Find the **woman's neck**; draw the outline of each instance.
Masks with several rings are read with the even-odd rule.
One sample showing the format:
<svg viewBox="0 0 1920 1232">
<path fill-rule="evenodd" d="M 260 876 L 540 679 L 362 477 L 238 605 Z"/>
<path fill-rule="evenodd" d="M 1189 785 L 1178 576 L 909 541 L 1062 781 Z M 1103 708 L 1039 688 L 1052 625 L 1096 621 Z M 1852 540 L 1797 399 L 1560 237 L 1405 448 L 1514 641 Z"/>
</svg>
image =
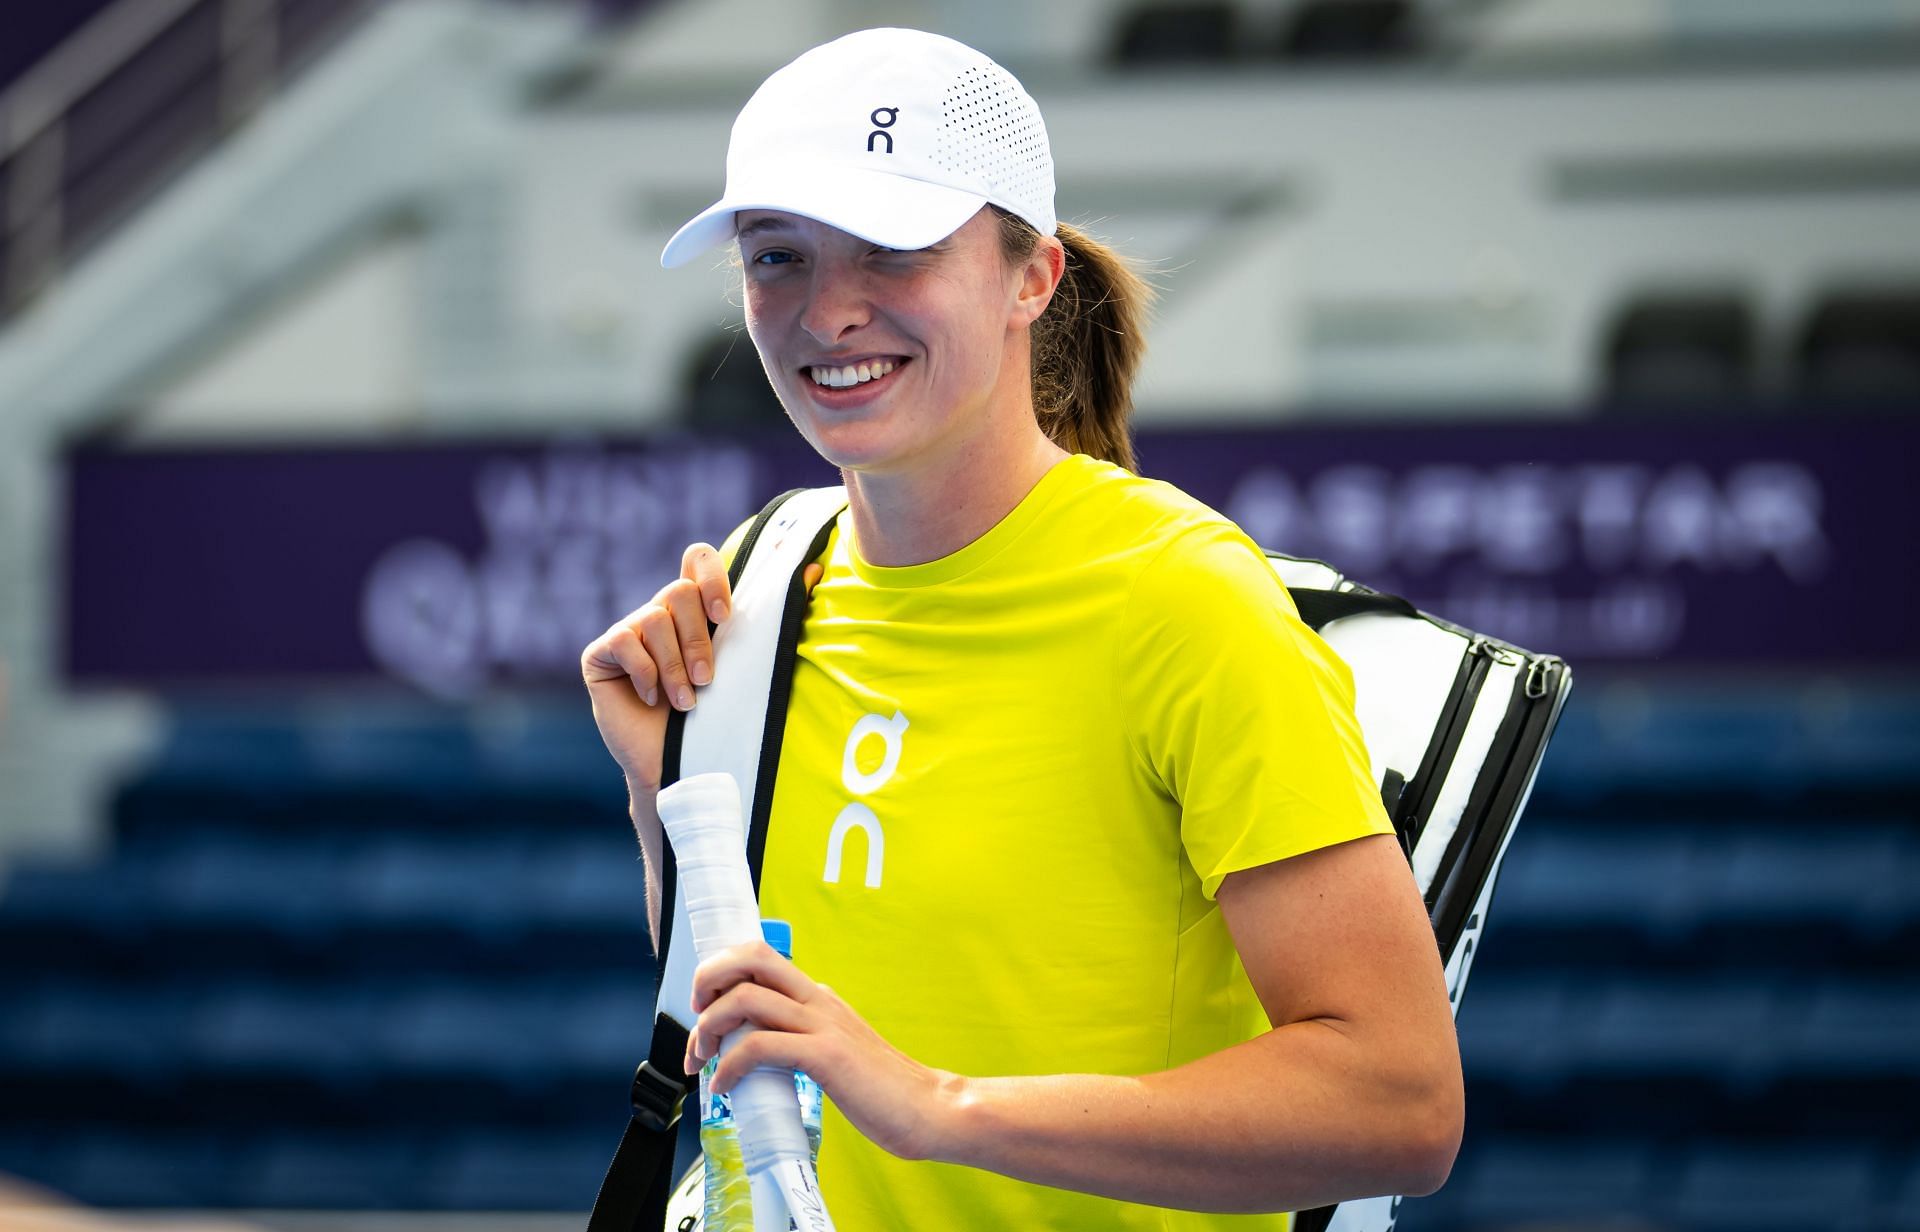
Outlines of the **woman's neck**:
<svg viewBox="0 0 1920 1232">
<path fill-rule="evenodd" d="M 945 557 L 975 541 L 1008 515 L 1058 461 L 1070 455 L 1033 425 L 1031 435 L 1019 433 L 1002 448 L 991 448 L 986 441 L 973 441 L 967 457 L 929 474 L 899 473 L 881 475 L 843 469 L 859 554 L 868 563 L 886 568 L 922 564 Z"/>
</svg>

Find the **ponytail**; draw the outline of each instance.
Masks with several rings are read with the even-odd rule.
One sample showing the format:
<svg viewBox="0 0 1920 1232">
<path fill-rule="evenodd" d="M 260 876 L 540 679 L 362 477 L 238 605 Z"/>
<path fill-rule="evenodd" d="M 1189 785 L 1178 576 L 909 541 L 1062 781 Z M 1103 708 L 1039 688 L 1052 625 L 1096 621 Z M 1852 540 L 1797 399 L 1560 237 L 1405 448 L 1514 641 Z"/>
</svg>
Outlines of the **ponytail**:
<svg viewBox="0 0 1920 1232">
<path fill-rule="evenodd" d="M 1145 350 L 1144 325 L 1153 293 L 1148 283 L 1117 253 L 1068 223 L 1059 223 L 1056 235 L 1065 248 L 1065 271 L 1047 309 L 1031 328 L 1032 395 L 1037 419 L 1044 433 L 1063 449 L 1110 461 L 1130 471 L 1136 469 L 1129 424 L 1132 407 L 1131 385 Z M 1039 239 L 1038 232 L 1021 218 L 994 207 L 1000 219 L 1003 255 L 1010 261 L 1026 261 Z"/>
</svg>

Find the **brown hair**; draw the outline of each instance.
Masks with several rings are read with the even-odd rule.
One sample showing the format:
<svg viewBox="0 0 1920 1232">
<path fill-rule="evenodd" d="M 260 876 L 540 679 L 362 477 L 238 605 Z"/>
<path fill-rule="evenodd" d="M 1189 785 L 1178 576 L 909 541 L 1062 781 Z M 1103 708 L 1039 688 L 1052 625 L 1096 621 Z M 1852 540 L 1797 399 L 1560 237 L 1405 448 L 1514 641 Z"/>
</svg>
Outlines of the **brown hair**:
<svg viewBox="0 0 1920 1232">
<path fill-rule="evenodd" d="M 1065 248 L 1065 271 L 1047 309 L 1030 328 L 1033 403 L 1040 427 L 1059 447 L 1112 462 L 1129 470 L 1137 469 L 1129 426 L 1132 403 L 1131 385 L 1145 350 L 1144 327 L 1154 290 L 1117 252 L 1063 221 L 1055 234 Z M 1026 261 L 1040 237 L 1035 228 L 1019 217 L 993 206 L 999 218 L 1002 253 L 1009 262 Z"/>
</svg>

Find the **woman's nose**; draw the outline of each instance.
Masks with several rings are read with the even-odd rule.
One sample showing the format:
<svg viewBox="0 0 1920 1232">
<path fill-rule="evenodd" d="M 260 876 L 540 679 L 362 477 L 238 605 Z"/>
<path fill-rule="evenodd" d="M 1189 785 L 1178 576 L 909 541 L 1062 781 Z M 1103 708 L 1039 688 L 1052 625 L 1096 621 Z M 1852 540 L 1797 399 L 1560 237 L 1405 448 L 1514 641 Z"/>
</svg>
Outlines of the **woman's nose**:
<svg viewBox="0 0 1920 1232">
<path fill-rule="evenodd" d="M 834 345 L 867 323 L 870 317 L 870 307 L 857 278 L 830 268 L 817 268 L 812 282 L 810 298 L 802 317 L 801 325 L 821 345 Z"/>
</svg>

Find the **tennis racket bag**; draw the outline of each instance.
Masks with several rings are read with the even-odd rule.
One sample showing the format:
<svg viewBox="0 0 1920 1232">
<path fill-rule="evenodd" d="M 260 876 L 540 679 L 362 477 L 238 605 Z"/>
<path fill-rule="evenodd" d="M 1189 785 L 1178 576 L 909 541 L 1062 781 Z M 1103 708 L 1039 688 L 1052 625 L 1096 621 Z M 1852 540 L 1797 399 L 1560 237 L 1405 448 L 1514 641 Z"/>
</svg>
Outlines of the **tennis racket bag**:
<svg viewBox="0 0 1920 1232">
<path fill-rule="evenodd" d="M 1353 671 L 1358 719 L 1382 799 L 1429 909 L 1456 1015 L 1501 864 L 1572 682 L 1568 665 L 1418 611 L 1406 600 L 1369 589 L 1322 562 L 1267 553 L 1301 614 Z M 795 657 L 806 607 L 803 568 L 818 557 L 846 500 L 843 488 L 801 489 L 772 500 L 748 528 L 729 571 L 735 602 L 728 623 L 715 631 L 715 654 L 726 661 L 693 713 L 669 716 L 662 784 L 693 773 L 724 771 L 736 776 L 747 810 L 749 863 L 758 886 Z M 678 1114 L 693 1081 L 679 1071 L 689 1028 L 693 946 L 671 942 L 687 935 L 686 910 L 674 892 L 674 864 L 665 852 L 658 997 L 653 1043 L 631 1087 L 632 1118 L 595 1204 L 589 1232 L 690 1232 L 699 1227 L 698 1127 Z M 1297 1213 L 1294 1232 L 1389 1232 L 1402 1199 L 1383 1195 Z"/>
</svg>

